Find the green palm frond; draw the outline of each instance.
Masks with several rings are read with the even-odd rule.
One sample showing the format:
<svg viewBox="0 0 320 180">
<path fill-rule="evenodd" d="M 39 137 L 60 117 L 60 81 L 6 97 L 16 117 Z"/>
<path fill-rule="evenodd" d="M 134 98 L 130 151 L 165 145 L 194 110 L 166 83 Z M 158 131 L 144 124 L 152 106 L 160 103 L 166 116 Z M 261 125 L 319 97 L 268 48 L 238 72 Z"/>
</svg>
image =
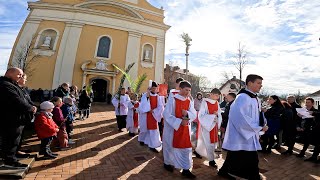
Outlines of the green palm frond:
<svg viewBox="0 0 320 180">
<path fill-rule="evenodd" d="M 124 70 L 123 70 L 114 64 L 112 65 L 123 74 L 120 80 L 120 84 L 118 90 L 115 94 L 115 97 L 117 94 L 120 99 L 121 88 L 123 87 L 123 85 L 126 78 L 127 78 L 130 84 L 130 80 L 129 79 L 130 77 L 128 73 L 129 73 L 131 69 L 134 65 L 136 63 L 131 63 L 133 64 L 129 64 L 127 68 Z"/>
<path fill-rule="evenodd" d="M 132 86 L 132 88 L 134 93 L 138 94 L 143 83 L 147 78 L 147 74 L 145 73 L 141 75 L 137 78 Z"/>
</svg>

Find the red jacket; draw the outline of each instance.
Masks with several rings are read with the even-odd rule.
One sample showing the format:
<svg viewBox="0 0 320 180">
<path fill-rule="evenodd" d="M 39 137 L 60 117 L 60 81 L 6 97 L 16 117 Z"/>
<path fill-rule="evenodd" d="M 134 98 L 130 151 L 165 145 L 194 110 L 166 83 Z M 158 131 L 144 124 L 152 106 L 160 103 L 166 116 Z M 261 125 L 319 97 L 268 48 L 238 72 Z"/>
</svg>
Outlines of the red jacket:
<svg viewBox="0 0 320 180">
<path fill-rule="evenodd" d="M 39 139 L 42 139 L 54 136 L 58 135 L 57 134 L 56 130 L 58 127 L 53 120 L 53 119 L 47 117 L 44 112 L 42 112 L 38 114 L 37 113 L 36 118 L 34 124 L 35 124 L 35 128 L 37 135 Z"/>
</svg>

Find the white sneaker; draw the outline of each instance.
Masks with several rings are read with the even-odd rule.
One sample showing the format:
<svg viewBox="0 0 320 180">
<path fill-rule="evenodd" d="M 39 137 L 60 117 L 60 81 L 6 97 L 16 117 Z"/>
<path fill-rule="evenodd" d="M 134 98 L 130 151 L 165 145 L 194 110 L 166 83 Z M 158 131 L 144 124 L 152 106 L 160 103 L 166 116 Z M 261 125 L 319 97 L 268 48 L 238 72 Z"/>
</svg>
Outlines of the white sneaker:
<svg viewBox="0 0 320 180">
<path fill-rule="evenodd" d="M 68 142 L 69 145 L 74 144 L 76 143 L 71 139 L 69 139 Z"/>
</svg>

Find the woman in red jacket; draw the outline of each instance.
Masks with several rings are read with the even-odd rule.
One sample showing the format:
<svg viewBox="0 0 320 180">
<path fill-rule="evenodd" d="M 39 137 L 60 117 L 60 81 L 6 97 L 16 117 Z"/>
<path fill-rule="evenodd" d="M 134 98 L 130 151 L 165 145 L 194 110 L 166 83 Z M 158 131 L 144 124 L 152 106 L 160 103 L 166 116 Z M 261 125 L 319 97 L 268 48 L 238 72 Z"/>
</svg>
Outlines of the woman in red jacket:
<svg viewBox="0 0 320 180">
<path fill-rule="evenodd" d="M 55 123 L 52 118 L 52 113 L 54 106 L 54 104 L 48 101 L 46 101 L 40 104 L 40 106 L 41 112 L 36 115 L 35 124 L 35 128 L 38 138 L 41 140 L 40 155 L 44 155 L 44 158 L 48 159 L 52 159 L 56 158 L 58 154 L 54 154 L 50 149 L 50 146 L 53 139 L 57 134 L 59 130 L 58 126 Z"/>
</svg>

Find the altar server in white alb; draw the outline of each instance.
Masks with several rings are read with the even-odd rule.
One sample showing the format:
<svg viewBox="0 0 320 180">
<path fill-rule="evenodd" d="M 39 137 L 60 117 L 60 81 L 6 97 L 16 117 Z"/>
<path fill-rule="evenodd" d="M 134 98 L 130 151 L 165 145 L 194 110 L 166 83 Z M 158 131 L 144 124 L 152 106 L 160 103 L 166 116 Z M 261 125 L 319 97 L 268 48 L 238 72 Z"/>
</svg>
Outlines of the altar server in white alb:
<svg viewBox="0 0 320 180">
<path fill-rule="evenodd" d="M 129 131 L 129 136 L 133 137 L 134 136 L 138 133 L 138 123 L 139 117 L 138 112 L 139 104 L 140 104 L 138 100 L 137 102 L 137 94 L 132 93 L 131 97 L 131 101 L 129 102 L 128 103 L 128 113 L 126 121 L 127 122 L 126 126 L 128 131 Z"/>
<path fill-rule="evenodd" d="M 152 82 L 152 85 L 146 93 L 142 96 L 141 101 L 139 108 L 140 116 L 140 133 L 138 139 L 141 145 L 146 144 L 152 151 L 156 152 L 160 152 L 162 148 L 162 144 L 160 136 L 159 128 L 158 124 L 161 120 L 164 108 L 164 105 L 162 100 L 158 94 L 157 93 L 157 89 L 158 85 L 156 82 Z"/>
<path fill-rule="evenodd" d="M 188 178 L 195 178 L 196 176 L 190 172 L 190 168 L 192 168 L 192 155 L 191 132 L 191 127 L 190 123 L 196 119 L 196 112 L 194 108 L 194 103 L 192 99 L 190 99 L 191 85 L 188 81 L 181 81 L 180 84 L 180 92 L 169 99 L 164 112 L 164 120 L 163 145 L 164 167 L 167 170 L 171 172 L 174 170 L 174 167 L 178 169 L 183 169 L 182 175 Z"/>
<path fill-rule="evenodd" d="M 129 95 L 125 94 L 125 88 L 122 88 L 120 98 L 119 98 L 117 94 L 112 100 L 112 103 L 115 108 L 116 117 L 118 126 L 118 130 L 120 131 L 124 131 L 126 127 L 126 119 L 128 112 L 128 104 L 130 101 Z"/>
<path fill-rule="evenodd" d="M 222 120 L 221 111 L 218 100 L 219 100 L 221 93 L 219 89 L 215 88 L 211 91 L 209 98 L 204 98 L 202 101 L 199 112 L 198 117 L 200 124 L 198 140 L 196 149 L 195 150 L 197 153 L 203 157 L 206 157 L 209 162 L 209 165 L 213 167 L 217 168 L 216 162 L 213 160 L 219 157 L 215 154 L 215 150 L 217 147 L 219 142 L 218 133 Z"/>
<path fill-rule="evenodd" d="M 259 109 L 261 106 L 257 98 L 257 94 L 260 90 L 262 86 L 262 82 L 263 78 L 260 76 L 251 74 L 246 77 L 246 89 L 242 89 L 237 96 L 230 108 L 229 119 L 222 148 L 228 150 L 226 158 L 222 168 L 219 170 L 218 175 L 227 177 L 234 176 L 247 179 L 257 180 L 261 179 L 258 166 L 259 162 L 257 150 L 261 150 L 259 139 L 260 131 L 266 132 L 268 128 L 264 123 L 264 119 L 261 115 Z"/>
<path fill-rule="evenodd" d="M 175 87 L 176 85 L 175 89 L 171 89 L 169 93 L 169 99 L 173 97 L 174 97 L 174 95 L 179 93 L 180 89 L 179 84 L 180 86 L 180 82 L 184 81 L 184 79 L 180 77 L 176 79 Z"/>
</svg>

